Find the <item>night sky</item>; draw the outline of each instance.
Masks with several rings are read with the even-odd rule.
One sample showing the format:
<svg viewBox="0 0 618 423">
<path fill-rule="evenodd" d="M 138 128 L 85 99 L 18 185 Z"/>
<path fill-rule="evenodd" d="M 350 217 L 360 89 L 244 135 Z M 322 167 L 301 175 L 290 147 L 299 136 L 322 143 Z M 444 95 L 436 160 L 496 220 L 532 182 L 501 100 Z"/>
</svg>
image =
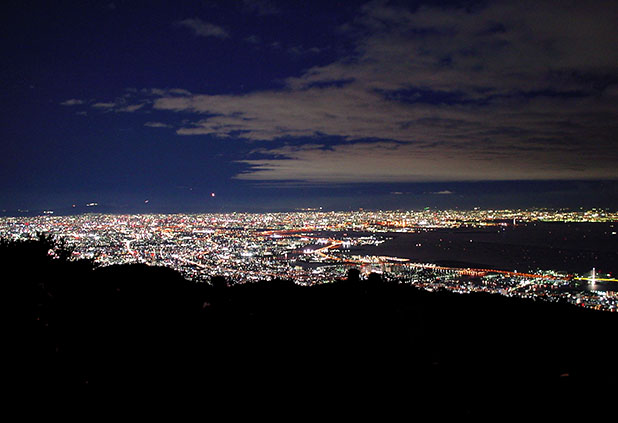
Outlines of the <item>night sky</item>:
<svg viewBox="0 0 618 423">
<path fill-rule="evenodd" d="M 0 210 L 5 214 L 51 209 L 62 214 L 82 210 L 86 203 L 97 202 L 99 211 L 136 212 L 259 211 L 319 207 L 326 209 L 453 207 L 618 207 L 618 28 L 618 2 L 614 1 L 325 1 L 18 1 L 3 2 L 1 15 L 0 100 Z"/>
</svg>

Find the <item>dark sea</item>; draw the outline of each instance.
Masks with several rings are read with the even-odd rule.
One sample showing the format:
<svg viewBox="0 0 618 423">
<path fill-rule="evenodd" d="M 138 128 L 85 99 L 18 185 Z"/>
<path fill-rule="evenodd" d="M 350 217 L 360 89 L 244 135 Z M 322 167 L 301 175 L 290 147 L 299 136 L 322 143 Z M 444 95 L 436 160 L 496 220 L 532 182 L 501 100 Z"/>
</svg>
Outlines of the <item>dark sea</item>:
<svg viewBox="0 0 618 423">
<path fill-rule="evenodd" d="M 444 229 L 437 229 L 415 233 L 385 233 L 381 235 L 389 239 L 377 246 L 364 246 L 356 248 L 351 252 L 358 254 L 382 255 L 408 258 L 416 262 L 428 262 L 446 266 L 484 268 L 523 272 L 538 270 L 554 270 L 582 276 L 596 269 L 597 277 L 618 277 L 618 224 L 610 223 L 547 223 L 536 222 L 503 227 Z"/>
</svg>

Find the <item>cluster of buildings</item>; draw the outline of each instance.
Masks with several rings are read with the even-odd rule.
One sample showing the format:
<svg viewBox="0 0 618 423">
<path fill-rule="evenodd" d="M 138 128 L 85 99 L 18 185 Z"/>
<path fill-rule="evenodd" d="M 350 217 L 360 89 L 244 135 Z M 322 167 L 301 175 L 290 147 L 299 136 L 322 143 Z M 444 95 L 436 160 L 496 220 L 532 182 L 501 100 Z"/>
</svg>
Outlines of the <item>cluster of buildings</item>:
<svg viewBox="0 0 618 423">
<path fill-rule="evenodd" d="M 12 240 L 35 238 L 39 233 L 47 233 L 64 240 L 76 259 L 89 259 L 102 266 L 137 262 L 174 268 L 190 279 L 207 281 L 213 276 L 224 276 L 227 280 L 238 283 L 274 278 L 291 279 L 300 284 L 326 283 L 345 276 L 350 267 L 359 268 L 365 274 L 375 272 L 382 273 L 384 278 L 412 284 L 431 290 L 445 289 L 457 292 L 488 292 L 553 301 L 568 301 L 588 307 L 616 311 L 618 302 L 613 290 L 595 290 L 594 282 L 575 281 L 572 276 L 545 272 L 527 273 L 502 272 L 489 269 L 467 269 L 440 267 L 395 257 L 385 257 L 368 254 L 372 247 L 385 242 L 391 232 L 427 231 L 436 228 L 455 228 L 475 226 L 506 225 L 536 221 L 598 222 L 618 221 L 618 213 L 600 210 L 562 211 L 536 210 L 426 210 L 417 211 L 371 211 L 337 212 L 309 211 L 282 213 L 179 214 L 121 215 L 87 214 L 71 216 L 55 216 L 50 214 L 34 217 L 0 217 L 0 238 Z"/>
<path fill-rule="evenodd" d="M 391 270 L 387 277 L 398 282 L 409 283 L 430 291 L 443 290 L 464 294 L 468 293 L 479 292 L 551 302 L 563 302 L 570 303 L 583 307 L 614 312 L 618 311 L 618 281 L 614 282 L 616 290 L 607 290 L 602 281 L 596 281 L 592 278 L 574 278 L 573 276 L 551 271 L 539 272 L 532 274 L 500 271 L 488 269 L 469 269 L 437 267 L 430 264 L 410 263 Z"/>
</svg>

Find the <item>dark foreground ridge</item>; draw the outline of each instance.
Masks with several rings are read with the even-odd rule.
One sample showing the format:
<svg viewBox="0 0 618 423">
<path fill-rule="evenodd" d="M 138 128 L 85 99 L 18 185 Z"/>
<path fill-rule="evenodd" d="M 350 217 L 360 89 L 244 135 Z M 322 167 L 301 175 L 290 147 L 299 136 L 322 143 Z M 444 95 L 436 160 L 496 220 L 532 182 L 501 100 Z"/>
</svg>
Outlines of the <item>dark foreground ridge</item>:
<svg viewBox="0 0 618 423">
<path fill-rule="evenodd" d="M 171 269 L 136 264 L 99 268 L 86 261 L 68 261 L 66 250 L 57 250 L 58 259 L 48 253 L 56 247 L 50 239 L 5 243 L 0 246 L 5 310 L 9 310 L 11 330 L 6 347 L 11 353 L 4 366 L 11 370 L 9 381 L 13 389 L 34 395 L 68 390 L 187 389 L 236 397 L 262 395 L 280 398 L 284 395 L 308 398 L 386 398 L 404 405 L 419 398 L 412 393 L 421 389 L 435 413 L 474 414 L 491 406 L 504 407 L 510 403 L 505 388 L 557 395 L 542 405 L 554 413 L 568 405 L 574 388 L 595 389 L 618 382 L 612 347 L 616 332 L 617 314 L 578 308 L 567 304 L 546 303 L 482 294 L 460 295 L 443 292 L 427 292 L 408 285 L 384 283 L 377 274 L 363 280 L 352 270 L 346 280 L 306 288 L 281 280 L 229 286 L 223 278 L 213 278 L 212 284 L 189 282 Z M 516 409 L 523 410 L 527 403 L 519 403 Z"/>
</svg>

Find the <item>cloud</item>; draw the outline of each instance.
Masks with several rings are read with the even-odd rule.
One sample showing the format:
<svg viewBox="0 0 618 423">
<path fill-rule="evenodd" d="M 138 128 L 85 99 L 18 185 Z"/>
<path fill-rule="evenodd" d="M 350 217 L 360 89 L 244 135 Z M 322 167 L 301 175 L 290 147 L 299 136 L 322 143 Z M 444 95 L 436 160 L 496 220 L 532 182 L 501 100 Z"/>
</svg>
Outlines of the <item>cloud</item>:
<svg viewBox="0 0 618 423">
<path fill-rule="evenodd" d="M 111 109 L 115 107 L 116 107 L 116 103 L 110 102 L 99 102 L 92 104 L 93 109 L 94 108 L 103 109 Z"/>
<path fill-rule="evenodd" d="M 144 107 L 145 103 L 140 103 L 142 104 L 138 104 L 128 105 L 117 109 L 117 111 L 122 112 L 134 112 Z"/>
<path fill-rule="evenodd" d="M 166 124 L 161 122 L 147 122 L 143 125 L 147 127 L 158 128 L 171 128 L 171 125 Z"/>
<path fill-rule="evenodd" d="M 84 102 L 83 100 L 75 99 L 69 99 L 65 101 L 60 103 L 60 105 L 67 106 L 71 106 L 84 104 Z"/>
<path fill-rule="evenodd" d="M 141 109 L 146 105 L 146 101 L 138 104 L 127 104 L 127 100 L 126 96 L 118 99 L 112 102 L 97 102 L 91 105 L 92 108 L 108 111 L 120 112 L 124 112 L 131 113 Z"/>
<path fill-rule="evenodd" d="M 349 27 L 350 34 L 357 37 L 355 54 L 327 65 L 313 68 L 300 77 L 289 80 L 297 86 L 305 86 L 317 81 L 339 78 L 343 75 L 352 76 L 376 89 L 395 90 L 416 86 L 437 90 L 457 91 L 474 97 L 513 93 L 522 90 L 546 89 L 563 90 L 581 87 L 582 81 L 571 77 L 574 70 L 587 77 L 616 71 L 618 52 L 613 48 L 618 40 L 618 34 L 613 29 L 613 22 L 618 16 L 618 6 L 605 2 L 585 5 L 573 2 L 521 2 L 492 2 L 486 7 L 471 11 L 461 8 L 422 7 L 414 12 L 402 7 L 389 6 L 384 2 L 371 2 L 363 7 L 362 12 Z"/>
<path fill-rule="evenodd" d="M 283 181 L 296 180 L 320 183 L 384 182 L 478 181 L 484 180 L 601 179 L 613 170 L 613 164 L 606 162 L 601 165 L 588 166 L 576 157 L 570 157 L 568 163 L 546 152 L 531 156 L 525 161 L 514 155 L 472 148 L 463 150 L 449 148 L 438 150 L 425 148 L 409 143 L 379 142 L 362 142 L 351 144 L 343 144 L 328 148 L 322 145 L 307 145 L 300 147 L 285 147 L 274 149 L 265 149 L 260 153 L 273 155 L 265 159 L 249 159 L 238 161 L 249 166 L 246 171 L 237 175 L 238 179 L 261 181 Z"/>
<path fill-rule="evenodd" d="M 195 35 L 199 36 L 220 38 L 222 39 L 227 38 L 230 36 L 227 30 L 220 26 L 211 23 L 205 22 L 198 18 L 190 18 L 177 22 L 177 25 L 185 27 L 191 29 Z"/>
<path fill-rule="evenodd" d="M 317 54 L 322 53 L 323 49 L 316 47 L 314 47 L 306 48 L 302 46 L 294 46 L 287 49 L 288 52 L 294 55 L 299 56 L 310 54 Z"/>
<path fill-rule="evenodd" d="M 444 190 L 440 191 L 430 193 L 432 194 L 437 195 L 450 195 L 454 194 L 454 192 L 449 190 Z"/>
<path fill-rule="evenodd" d="M 144 95 L 148 97 L 153 97 L 176 96 L 186 96 L 191 95 L 191 92 L 185 89 L 177 88 L 166 89 L 154 88 L 144 88 L 140 90 L 129 90 L 129 96 L 134 95 Z"/>
<path fill-rule="evenodd" d="M 239 160 L 248 168 L 237 178 L 258 181 L 361 182 L 618 178 L 616 140 L 618 129 L 618 103 L 615 96 L 618 77 L 618 32 L 614 29 L 618 14 L 618 4 L 611 2 L 522 2 L 499 1 L 471 9 L 452 7 L 423 6 L 413 10 L 378 1 L 367 3 L 353 20 L 340 28 L 341 33 L 354 47 L 348 54 L 285 79 L 283 88 L 239 94 L 180 94 L 165 90 L 150 92 L 153 109 L 186 115 L 187 123 L 176 130 L 180 136 L 202 135 L 241 140 L 270 141 L 251 157 Z M 296 147 L 281 145 L 293 140 Z"/>
<path fill-rule="evenodd" d="M 124 94 L 111 101 L 100 101 L 89 104 L 90 107 L 106 112 L 115 112 L 132 113 L 141 110 L 145 110 L 150 108 L 155 100 L 162 97 L 171 98 L 181 98 L 191 96 L 191 92 L 185 89 L 177 88 L 145 88 L 141 89 L 127 88 Z M 67 106 L 85 104 L 82 100 L 71 99 L 59 104 Z"/>
<path fill-rule="evenodd" d="M 251 44 L 255 44 L 256 45 L 262 43 L 262 41 L 260 37 L 254 34 L 247 36 L 244 40 L 249 43 Z"/>
</svg>

